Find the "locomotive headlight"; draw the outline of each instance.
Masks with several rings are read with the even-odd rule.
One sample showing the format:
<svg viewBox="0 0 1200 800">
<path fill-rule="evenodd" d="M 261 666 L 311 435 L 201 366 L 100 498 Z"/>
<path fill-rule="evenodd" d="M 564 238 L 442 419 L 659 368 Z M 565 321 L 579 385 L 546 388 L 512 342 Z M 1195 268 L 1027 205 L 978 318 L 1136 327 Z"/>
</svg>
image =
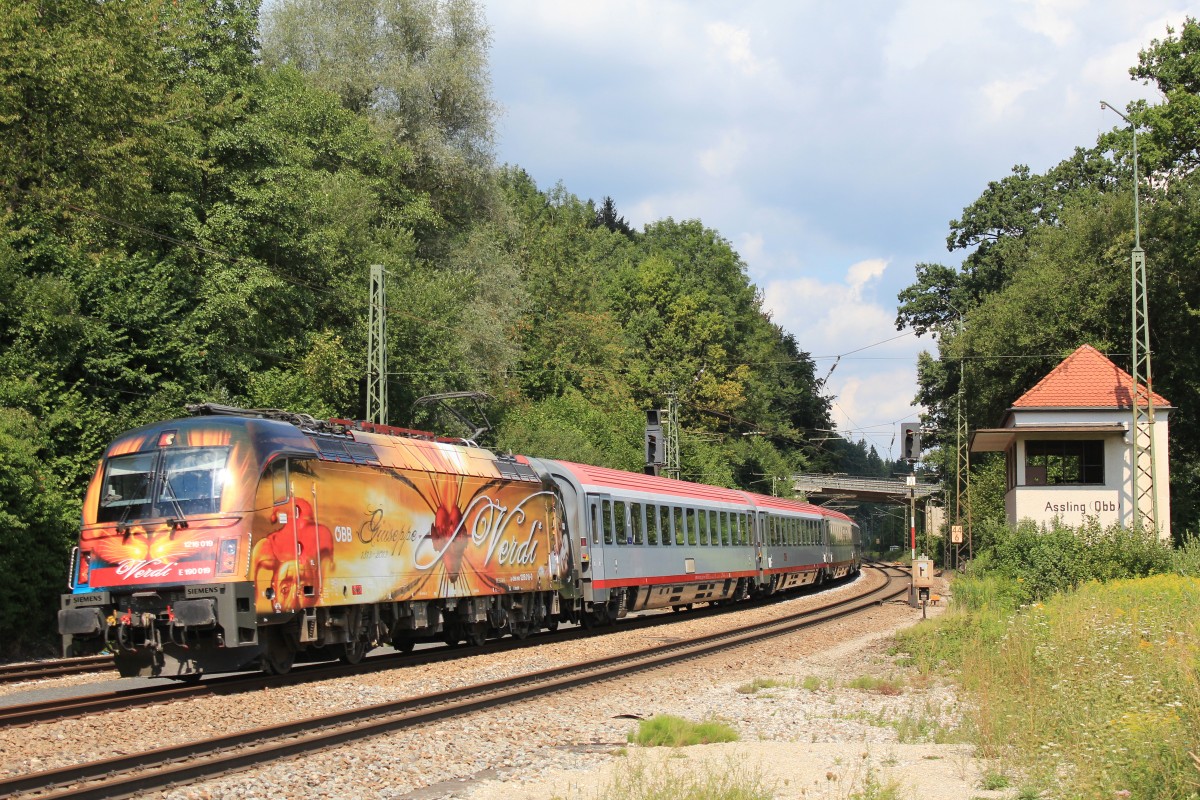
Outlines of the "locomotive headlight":
<svg viewBox="0 0 1200 800">
<path fill-rule="evenodd" d="M 90 576 L 90 561 L 91 555 L 90 551 L 81 551 L 78 567 L 77 578 L 77 584 L 87 584 Z"/>
</svg>

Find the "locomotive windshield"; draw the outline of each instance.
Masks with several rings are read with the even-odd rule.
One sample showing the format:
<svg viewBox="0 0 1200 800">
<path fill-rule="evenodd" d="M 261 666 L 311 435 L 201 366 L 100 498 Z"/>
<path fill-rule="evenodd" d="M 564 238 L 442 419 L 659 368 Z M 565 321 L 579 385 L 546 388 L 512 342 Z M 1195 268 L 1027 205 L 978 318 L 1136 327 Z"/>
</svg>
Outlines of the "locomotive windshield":
<svg viewBox="0 0 1200 800">
<path fill-rule="evenodd" d="M 101 489 L 97 522 L 125 521 L 153 517 L 181 517 L 187 515 L 217 513 L 220 509 L 222 491 L 225 487 L 226 465 L 231 447 L 176 448 L 117 456 L 108 460 Z"/>
</svg>

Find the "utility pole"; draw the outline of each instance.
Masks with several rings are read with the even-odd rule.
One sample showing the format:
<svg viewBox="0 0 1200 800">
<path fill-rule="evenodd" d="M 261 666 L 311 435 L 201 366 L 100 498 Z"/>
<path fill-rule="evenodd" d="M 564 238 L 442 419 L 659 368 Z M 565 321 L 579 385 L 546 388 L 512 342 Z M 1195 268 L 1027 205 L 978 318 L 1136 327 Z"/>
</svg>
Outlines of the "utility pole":
<svg viewBox="0 0 1200 800">
<path fill-rule="evenodd" d="M 1157 534 L 1159 529 L 1159 517 L 1156 472 L 1157 463 L 1154 430 L 1154 413 L 1145 262 L 1145 253 L 1140 244 L 1139 182 L 1137 148 L 1137 125 L 1123 113 L 1105 101 L 1101 101 L 1101 109 L 1110 109 L 1130 125 L 1133 139 L 1133 177 L 1135 224 L 1135 243 L 1131 255 L 1132 312 L 1131 371 L 1132 386 L 1131 391 L 1132 418 L 1131 439 L 1131 478 L 1132 524 L 1136 529 L 1145 524 Z M 1143 378 L 1145 385 L 1145 407 L 1140 401 L 1140 388 Z M 1143 506 L 1149 495 L 1149 514 Z"/>
<path fill-rule="evenodd" d="M 383 265 L 371 265 L 370 279 L 367 372 L 367 400 L 366 405 L 368 421 L 386 425 L 388 417 L 387 400 L 386 298 L 385 275 Z"/>
</svg>

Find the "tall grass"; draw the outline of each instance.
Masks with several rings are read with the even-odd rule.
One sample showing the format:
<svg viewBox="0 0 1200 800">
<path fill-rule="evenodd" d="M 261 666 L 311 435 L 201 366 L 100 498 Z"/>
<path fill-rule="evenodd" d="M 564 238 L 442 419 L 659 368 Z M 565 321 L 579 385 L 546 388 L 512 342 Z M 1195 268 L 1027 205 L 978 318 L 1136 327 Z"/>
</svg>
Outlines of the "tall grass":
<svg viewBox="0 0 1200 800">
<path fill-rule="evenodd" d="M 1200 770 L 1188 753 L 1200 753 L 1200 579 L 1176 575 L 1159 575 L 1148 578 L 1083 584 L 1078 590 L 1012 611 L 1010 592 L 990 579 L 962 582 L 964 605 L 946 615 L 944 627 L 924 626 L 901 639 L 901 647 L 913 652 L 918 666 L 940 668 L 952 665 L 974 700 L 973 728 L 983 755 L 1010 766 L 1035 788 L 1054 788 L 1053 796 L 1065 798 L 1122 797 L 1124 791 L 1141 800 L 1200 799 Z"/>
<path fill-rule="evenodd" d="M 661 761 L 654 763 L 645 758 L 632 757 L 626 768 L 617 770 L 610 781 L 600 789 L 597 799 L 610 800 L 771 800 L 775 795 L 775 786 L 764 778 L 760 771 L 732 761 L 721 764 L 696 764 L 690 761 Z"/>
</svg>

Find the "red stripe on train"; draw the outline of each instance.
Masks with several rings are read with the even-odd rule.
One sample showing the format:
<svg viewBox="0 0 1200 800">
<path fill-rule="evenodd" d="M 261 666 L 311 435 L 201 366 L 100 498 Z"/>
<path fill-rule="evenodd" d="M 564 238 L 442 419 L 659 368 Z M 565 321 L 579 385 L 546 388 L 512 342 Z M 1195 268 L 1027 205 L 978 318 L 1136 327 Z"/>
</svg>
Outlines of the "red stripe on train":
<svg viewBox="0 0 1200 800">
<path fill-rule="evenodd" d="M 703 582 L 718 581 L 734 578 L 755 576 L 756 572 L 752 571 L 738 571 L 637 578 L 619 578 L 594 580 L 591 585 L 595 588 L 616 588 L 632 586 L 665 585 L 676 584 L 691 584 Z"/>
</svg>

